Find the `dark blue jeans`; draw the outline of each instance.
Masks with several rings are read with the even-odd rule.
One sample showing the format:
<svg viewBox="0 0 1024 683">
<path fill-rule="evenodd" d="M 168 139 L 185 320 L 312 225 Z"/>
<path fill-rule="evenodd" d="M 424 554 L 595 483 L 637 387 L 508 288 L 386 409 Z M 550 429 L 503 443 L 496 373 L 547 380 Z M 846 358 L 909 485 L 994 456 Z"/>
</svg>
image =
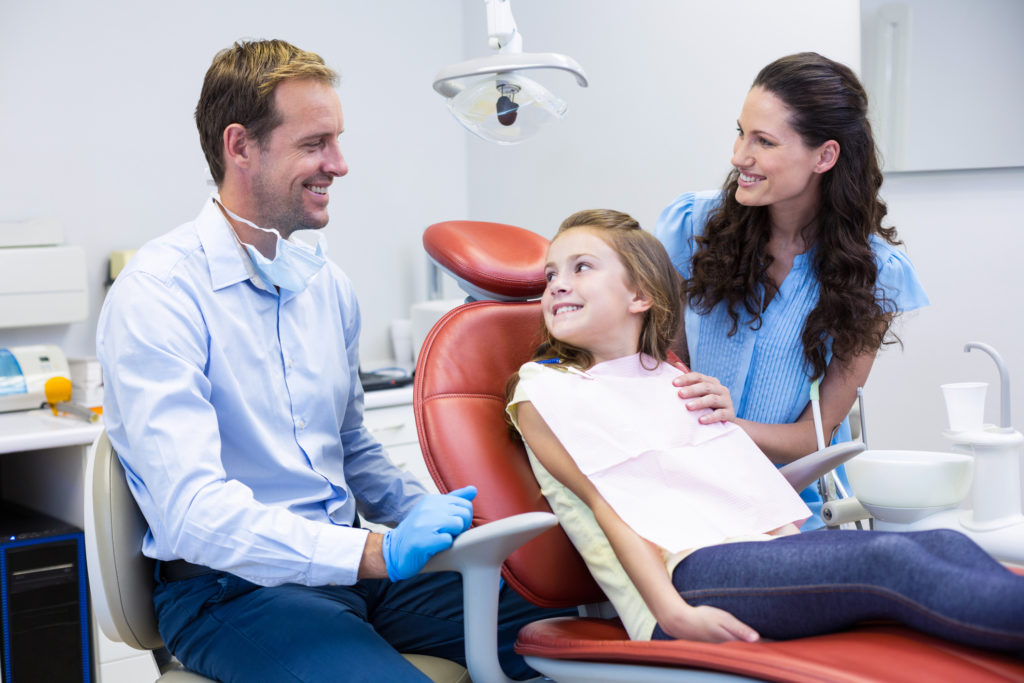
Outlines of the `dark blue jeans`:
<svg viewBox="0 0 1024 683">
<path fill-rule="evenodd" d="M 189 669 L 220 681 L 266 682 L 363 681 L 427 681 L 425 677 L 397 653 L 401 652 L 432 655 L 464 663 L 461 577 L 455 573 L 422 574 L 404 581 L 364 580 L 352 586 L 309 587 L 291 584 L 274 587 L 261 587 L 229 574 L 219 572 L 173 582 L 159 582 L 153 594 L 160 631 L 168 650 Z M 505 585 L 501 591 L 499 606 L 499 657 L 508 676 L 522 679 L 536 674 L 511 650 L 520 627 L 538 619 L 569 613 L 534 607 Z"/>
<path fill-rule="evenodd" d="M 818 531 L 761 542 L 731 543 L 700 549 L 682 561 L 673 572 L 673 584 L 690 605 L 711 605 L 729 612 L 768 639 L 790 639 L 838 631 L 866 620 L 892 620 L 933 635 L 982 648 L 1024 652 L 1024 577 L 1009 572 L 965 535 L 949 530 L 902 532 L 852 531 Z M 655 627 L 654 639 L 668 639 L 660 627 Z"/>
</svg>

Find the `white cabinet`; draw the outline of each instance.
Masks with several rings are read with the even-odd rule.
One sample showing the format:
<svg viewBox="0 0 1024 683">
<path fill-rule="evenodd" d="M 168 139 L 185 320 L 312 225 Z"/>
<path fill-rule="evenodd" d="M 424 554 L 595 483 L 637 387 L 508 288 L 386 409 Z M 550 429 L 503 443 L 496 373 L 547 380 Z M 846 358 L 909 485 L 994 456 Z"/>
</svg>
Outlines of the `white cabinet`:
<svg viewBox="0 0 1024 683">
<path fill-rule="evenodd" d="M 364 424 L 371 433 L 385 448 L 394 464 L 411 473 L 432 493 L 436 493 L 437 489 L 428 471 L 419 446 L 412 403 L 412 387 L 369 392 L 365 395 Z"/>
</svg>

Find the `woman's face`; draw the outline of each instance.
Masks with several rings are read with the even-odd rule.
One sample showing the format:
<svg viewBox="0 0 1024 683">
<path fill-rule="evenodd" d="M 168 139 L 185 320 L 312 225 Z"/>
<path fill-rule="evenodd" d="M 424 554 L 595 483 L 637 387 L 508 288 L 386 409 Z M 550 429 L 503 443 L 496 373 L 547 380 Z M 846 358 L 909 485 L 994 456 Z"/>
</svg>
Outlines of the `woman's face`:
<svg viewBox="0 0 1024 683">
<path fill-rule="evenodd" d="M 777 96 L 758 86 L 751 89 L 746 98 L 738 122 L 738 133 L 731 162 L 739 172 L 736 201 L 747 206 L 769 206 L 776 210 L 795 211 L 799 213 L 816 210 L 824 146 L 815 148 L 808 147 L 789 123 L 790 110 Z"/>
</svg>

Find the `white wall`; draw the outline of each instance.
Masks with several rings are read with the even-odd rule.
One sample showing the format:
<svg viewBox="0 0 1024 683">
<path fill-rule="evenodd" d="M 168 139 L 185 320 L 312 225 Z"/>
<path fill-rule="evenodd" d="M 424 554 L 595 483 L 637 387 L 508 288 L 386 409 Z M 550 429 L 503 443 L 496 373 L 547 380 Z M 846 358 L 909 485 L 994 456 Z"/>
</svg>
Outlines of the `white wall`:
<svg viewBox="0 0 1024 683">
<path fill-rule="evenodd" d="M 582 208 L 613 208 L 630 213 L 651 228 L 663 206 L 683 191 L 719 187 L 728 172 L 739 109 L 758 70 L 777 57 L 804 50 L 816 50 L 844 63 L 860 64 L 859 9 L 858 1 L 779 0 L 770 3 L 748 0 L 717 2 L 706 0 L 512 0 L 516 19 L 527 52 L 560 52 L 575 58 L 586 71 L 591 87 L 580 89 L 570 75 L 558 74 L 544 81 L 570 104 L 566 118 L 520 146 L 498 147 L 473 138 L 469 142 L 469 209 L 474 219 L 505 220 L 550 236 L 565 217 Z M 467 52 L 474 55 L 487 54 L 483 3 L 467 0 L 465 27 Z"/>
<path fill-rule="evenodd" d="M 516 0 L 515 13 L 526 51 L 565 52 L 582 63 L 592 87 L 580 90 L 570 77 L 559 75 L 545 81 L 570 103 L 566 119 L 518 147 L 497 147 L 472 138 L 468 145 L 469 208 L 472 218 L 510 222 L 550 236 L 564 217 L 579 209 L 600 206 L 628 211 L 651 228 L 660 210 L 681 191 L 719 187 L 729 167 L 736 116 L 757 69 L 780 55 L 811 49 L 857 68 L 860 62 L 859 3 L 789 0 L 767 4 L 753 1 L 613 0 Z M 978 339 L 997 346 L 1015 376 L 1012 424 L 1024 429 L 1024 336 L 1016 296 L 1024 291 L 1024 270 L 1018 265 L 1023 239 L 1024 169 L 889 174 L 882 192 L 890 207 L 889 224 L 897 227 L 932 301 L 931 307 L 907 317 L 899 328 L 904 347 L 888 347 L 880 354 L 864 392 L 870 443 L 875 447 L 948 449 L 940 434 L 945 418 L 939 383 L 975 379 L 990 381 L 987 421 L 998 421 L 997 376 L 987 355 L 961 353 L 964 342 Z M 483 10 L 468 0 L 465 26 L 467 54 L 485 54 Z M 960 145 L 961 133 L 953 128 L 931 142 L 938 147 Z M 1001 107 L 1003 101 L 974 102 L 975 106 Z M 953 45 L 951 49 L 973 51 L 972 45 Z"/>
<path fill-rule="evenodd" d="M 36 3 L 0 1 L 0 222 L 55 216 L 65 224 L 66 242 L 86 247 L 90 293 L 90 316 L 83 323 L 16 330 L 0 329 L 0 346 L 55 341 L 71 355 L 93 355 L 95 322 L 104 293 L 107 254 L 112 250 L 133 248 L 195 216 L 210 190 L 192 116 L 204 74 L 215 52 L 240 38 L 283 38 L 318 53 L 343 76 L 340 89 L 347 129 L 341 141 L 352 171 L 332 188 L 329 256 L 349 272 L 364 304 L 363 356 L 371 359 L 389 357 L 387 321 L 406 316 L 411 302 L 423 296 L 425 270 L 419 236 L 425 224 L 466 214 L 465 137 L 429 84 L 438 68 L 461 58 L 462 6 L 457 2 L 314 0 L 299 4 L 265 0 L 159 3 L 113 0 L 96 3 L 52 0 Z"/>
<path fill-rule="evenodd" d="M 876 447 L 948 450 L 948 443 L 939 435 L 946 426 L 940 383 L 966 381 L 989 381 L 985 422 L 999 422 L 999 377 L 990 358 L 980 351 L 962 352 L 967 341 L 982 341 L 995 347 L 1006 362 L 1011 376 L 1011 424 L 1024 430 L 1024 296 L 1024 268 L 1020 265 L 1024 243 L 1024 168 L 1004 169 L 889 174 L 883 187 L 891 224 L 897 227 L 929 296 L 932 305 L 905 319 L 900 333 L 906 348 L 891 347 L 881 352 L 864 393 L 870 444 Z"/>
<path fill-rule="evenodd" d="M 736 116 L 755 71 L 778 55 L 815 49 L 852 65 L 860 64 L 857 0 L 700 1 L 690 0 L 512 0 L 527 51 L 560 51 L 575 57 L 587 71 L 592 87 L 583 90 L 562 73 L 543 80 L 569 100 L 568 118 L 519 147 L 495 147 L 471 137 L 456 124 L 429 85 L 435 72 L 450 62 L 487 53 L 485 16 L 481 0 L 310 1 L 299 8 L 266 1 L 178 2 L 175 6 L 108 0 L 100 5 L 56 0 L 44 3 L 0 2 L 0 221 L 56 216 L 65 222 L 69 242 L 87 247 L 92 293 L 90 319 L 80 324 L 0 332 L 0 345 L 54 341 L 73 355 L 90 354 L 108 251 L 132 247 L 194 216 L 208 189 L 191 113 L 212 54 L 238 37 L 282 37 L 320 53 L 343 74 L 341 93 L 348 131 L 342 141 L 353 171 L 334 187 L 329 255 L 349 272 L 358 287 L 364 313 L 363 358 L 387 357 L 387 323 L 423 297 L 422 227 L 438 220 L 460 217 L 516 223 L 550 236 L 561 219 L 580 208 L 602 206 L 629 211 L 650 227 L 663 206 L 681 191 L 717 187 L 727 172 Z M 1024 169 L 890 175 L 882 191 L 933 303 L 901 327 L 905 348 L 883 351 L 866 388 L 869 434 L 875 447 L 940 447 L 943 413 L 938 383 L 966 379 L 997 380 L 986 356 L 961 353 L 963 342 L 978 339 L 998 346 L 1015 377 L 1013 423 L 1024 428 L 1024 347 L 1016 297 L 1024 284 L 1017 258 L 1021 245 Z M 994 386 L 989 393 L 989 421 L 998 417 Z M 957 145 L 956 130 L 935 144 Z"/>
</svg>

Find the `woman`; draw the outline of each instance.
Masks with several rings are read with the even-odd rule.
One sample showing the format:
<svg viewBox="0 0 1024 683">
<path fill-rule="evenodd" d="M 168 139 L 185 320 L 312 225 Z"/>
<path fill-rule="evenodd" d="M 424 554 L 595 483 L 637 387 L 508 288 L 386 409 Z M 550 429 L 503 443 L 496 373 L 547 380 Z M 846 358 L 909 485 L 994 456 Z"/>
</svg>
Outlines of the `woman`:
<svg viewBox="0 0 1024 683">
<path fill-rule="evenodd" d="M 675 381 L 690 410 L 713 409 L 702 421 L 730 421 L 739 424 L 775 463 L 787 463 L 817 449 L 809 398 L 811 382 L 820 378 L 820 405 L 824 434 L 835 442 L 850 440 L 845 419 L 881 345 L 893 341 L 888 334 L 895 315 L 929 303 L 909 260 L 900 251 L 895 229 L 881 227 L 887 208 L 877 194 L 883 181 L 867 113 L 867 94 L 850 68 L 811 52 L 782 57 L 764 68 L 757 76 L 740 113 L 731 171 L 722 191 L 683 194 L 664 210 L 654 231 L 666 247 L 685 282 L 685 319 L 674 349 L 694 370 Z M 820 498 L 813 486 L 802 494 L 815 514 L 803 530 L 820 527 Z"/>
</svg>

